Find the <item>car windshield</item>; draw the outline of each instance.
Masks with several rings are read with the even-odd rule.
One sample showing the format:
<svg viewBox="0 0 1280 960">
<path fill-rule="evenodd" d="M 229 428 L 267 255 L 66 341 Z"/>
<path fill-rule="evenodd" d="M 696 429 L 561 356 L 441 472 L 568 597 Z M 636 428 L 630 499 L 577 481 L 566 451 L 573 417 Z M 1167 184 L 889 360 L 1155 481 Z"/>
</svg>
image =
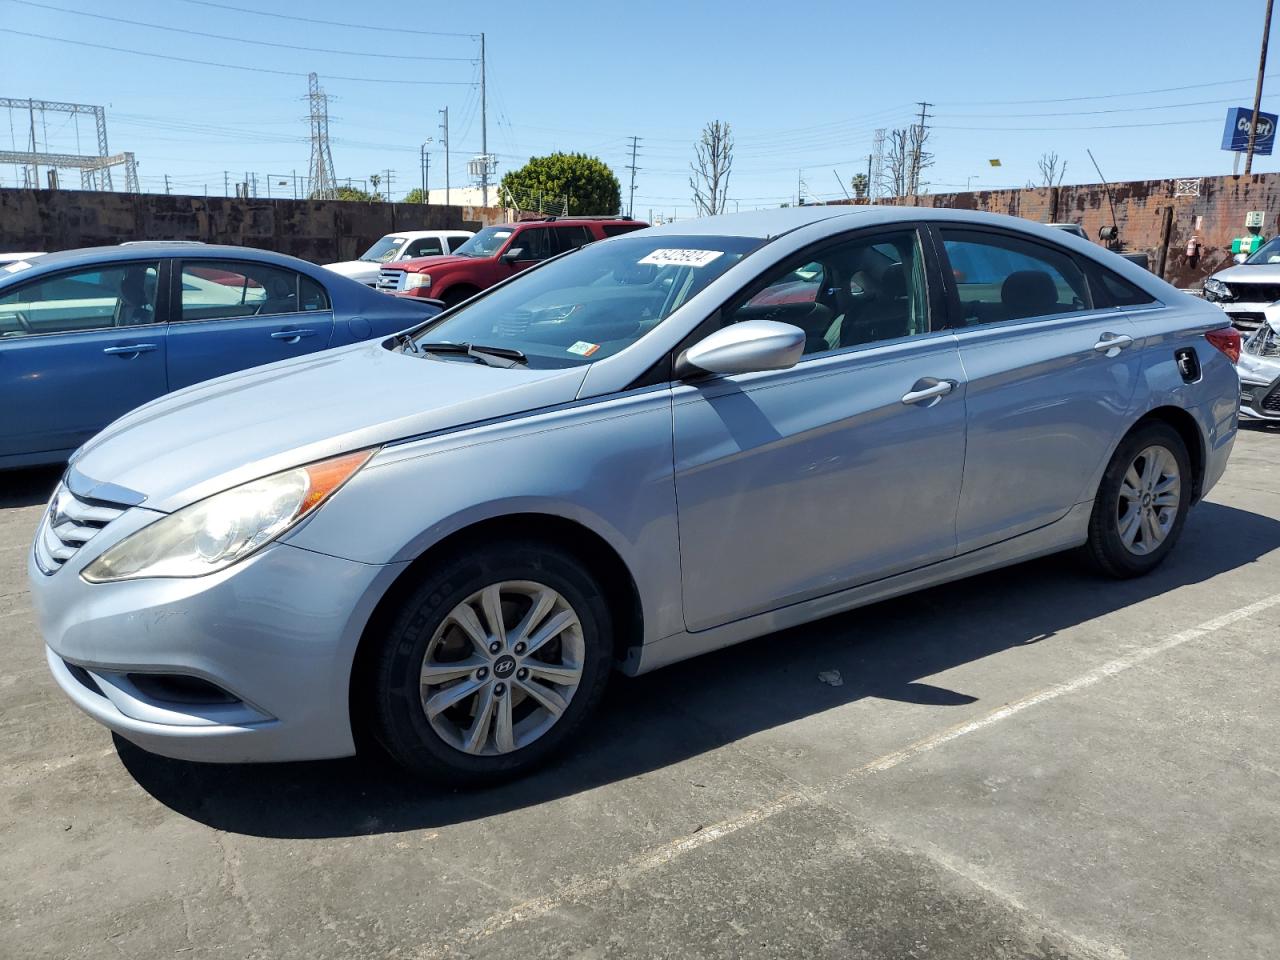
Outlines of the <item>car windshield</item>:
<svg viewBox="0 0 1280 960">
<path fill-rule="evenodd" d="M 363 261 L 381 263 L 385 263 L 395 258 L 405 241 L 403 236 L 388 235 L 383 237 L 373 244 L 359 259 Z"/>
<path fill-rule="evenodd" d="M 485 258 L 494 256 L 514 231 L 510 226 L 485 227 L 469 239 L 454 251 L 454 255 Z"/>
<path fill-rule="evenodd" d="M 527 359 L 529 367 L 565 367 L 590 363 L 622 351 L 662 323 L 668 316 L 763 242 L 755 239 L 706 236 L 631 236 L 592 244 L 541 266 L 450 314 L 417 334 L 417 342 L 445 342 L 519 350 Z M 442 359 L 469 359 L 464 355 L 440 355 Z"/>
<path fill-rule="evenodd" d="M 1280 236 L 1276 236 L 1267 242 L 1244 261 L 1249 264 L 1269 264 L 1280 263 Z"/>
</svg>

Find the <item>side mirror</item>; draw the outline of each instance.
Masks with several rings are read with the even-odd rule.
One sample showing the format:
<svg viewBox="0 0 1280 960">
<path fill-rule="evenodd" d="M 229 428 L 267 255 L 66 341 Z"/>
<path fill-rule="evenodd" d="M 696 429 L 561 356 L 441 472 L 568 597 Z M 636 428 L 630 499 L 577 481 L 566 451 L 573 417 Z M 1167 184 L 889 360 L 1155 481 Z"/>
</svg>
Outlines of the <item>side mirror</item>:
<svg viewBox="0 0 1280 960">
<path fill-rule="evenodd" d="M 1245 263 L 1248 258 L 1247 254 L 1239 253 L 1232 256 L 1233 263 L 1240 264 Z"/>
<path fill-rule="evenodd" d="M 806 340 L 806 332 L 793 325 L 768 320 L 750 320 L 732 324 L 711 334 L 682 353 L 677 360 L 675 374 L 682 379 L 708 374 L 736 374 L 786 369 L 795 365 L 802 355 Z"/>
<path fill-rule="evenodd" d="M 522 258 L 524 254 L 524 247 L 512 247 L 503 253 L 501 259 L 505 262 L 512 263 Z"/>
</svg>

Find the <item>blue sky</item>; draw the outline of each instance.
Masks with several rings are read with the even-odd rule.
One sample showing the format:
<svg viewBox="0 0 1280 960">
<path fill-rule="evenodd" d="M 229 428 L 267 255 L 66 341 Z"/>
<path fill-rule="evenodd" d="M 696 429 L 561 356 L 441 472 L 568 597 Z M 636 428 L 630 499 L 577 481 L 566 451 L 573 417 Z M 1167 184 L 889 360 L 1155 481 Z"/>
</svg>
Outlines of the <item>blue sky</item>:
<svg viewBox="0 0 1280 960">
<path fill-rule="evenodd" d="M 1238 0 L 1210 16 L 1202 2 L 945 2 L 652 2 L 413 4 L 267 0 L 0 0 L 0 95 L 105 104 L 112 150 L 136 153 L 144 190 L 161 191 L 167 173 L 176 192 L 222 193 L 223 176 L 305 174 L 308 161 L 305 73 L 315 70 L 329 95 L 333 160 L 340 179 L 392 168 L 396 197 L 419 183 L 418 144 L 438 135 L 439 108 L 451 108 L 451 182 L 466 181 L 466 158 L 480 149 L 477 43 L 467 35 L 486 32 L 489 67 L 489 143 L 502 172 L 551 149 L 586 151 L 609 163 L 627 188 L 628 136 L 640 136 L 635 212 L 691 215 L 687 166 L 701 124 L 716 118 L 732 123 L 738 148 L 729 193 L 745 209 L 795 200 L 798 177 L 812 199 L 841 196 L 840 181 L 865 168 L 875 129 L 909 125 L 919 100 L 931 101 L 935 166 L 925 174 L 933 191 L 1026 184 L 1042 152 L 1054 149 L 1068 162 L 1066 182 L 1096 182 L 1086 147 L 1112 180 L 1230 173 L 1232 156 L 1218 149 L 1225 107 L 1251 103 L 1264 0 Z M 51 114 L 36 136 L 51 149 L 75 152 L 77 130 L 66 118 Z M 38 38 L 34 35 L 220 64 L 202 65 Z M 13 133 L 0 126 L 0 143 L 25 143 L 24 116 L 15 116 Z M 443 185 L 443 153 L 432 143 L 432 186 Z M 1258 172 L 1280 169 L 1277 157 L 1257 159 Z M 15 170 L 0 167 L 0 185 L 14 185 Z M 88 152 L 93 132 L 80 123 L 81 148 Z"/>
</svg>

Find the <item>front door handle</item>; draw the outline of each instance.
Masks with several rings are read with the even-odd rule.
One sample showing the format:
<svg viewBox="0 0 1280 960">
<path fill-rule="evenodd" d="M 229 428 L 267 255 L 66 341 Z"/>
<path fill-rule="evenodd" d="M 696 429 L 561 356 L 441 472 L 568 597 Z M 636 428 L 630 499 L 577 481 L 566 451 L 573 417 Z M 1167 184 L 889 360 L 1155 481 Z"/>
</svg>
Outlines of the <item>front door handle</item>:
<svg viewBox="0 0 1280 960">
<path fill-rule="evenodd" d="M 956 381 L 950 380 L 936 380 L 932 378 L 924 378 L 916 383 L 912 390 L 901 397 L 901 402 L 908 405 L 920 403 L 942 397 L 950 393 L 957 385 Z"/>
<path fill-rule="evenodd" d="M 1094 351 L 1103 353 L 1108 357 L 1115 357 L 1119 355 L 1120 351 L 1134 344 L 1133 338 L 1127 335 L 1104 332 L 1093 346 Z"/>
<path fill-rule="evenodd" d="M 142 353 L 151 352 L 157 349 L 157 344 L 151 343 L 133 344 L 108 347 L 103 349 L 103 353 L 109 355 L 120 355 L 130 358 L 134 357 Z"/>
<path fill-rule="evenodd" d="M 275 332 L 270 335 L 272 339 L 282 340 L 288 343 L 297 343 L 304 337 L 315 336 L 315 331 L 311 329 L 304 329 L 284 330 Z"/>
</svg>

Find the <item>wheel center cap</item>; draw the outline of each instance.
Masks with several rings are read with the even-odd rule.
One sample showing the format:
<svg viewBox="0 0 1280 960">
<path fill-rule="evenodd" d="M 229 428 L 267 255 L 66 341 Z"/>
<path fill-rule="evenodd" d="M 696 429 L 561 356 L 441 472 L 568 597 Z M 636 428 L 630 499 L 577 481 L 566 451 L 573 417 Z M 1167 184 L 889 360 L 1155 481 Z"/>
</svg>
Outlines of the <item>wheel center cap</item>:
<svg viewBox="0 0 1280 960">
<path fill-rule="evenodd" d="M 503 655 L 495 661 L 492 669 L 495 677 L 504 679 L 510 676 L 515 672 L 517 664 L 515 658 L 510 655 Z"/>
<path fill-rule="evenodd" d="M 1150 506 L 1152 502 L 1152 497 L 1150 493 L 1145 493 L 1142 498 L 1142 502 L 1144 506 Z"/>
</svg>

